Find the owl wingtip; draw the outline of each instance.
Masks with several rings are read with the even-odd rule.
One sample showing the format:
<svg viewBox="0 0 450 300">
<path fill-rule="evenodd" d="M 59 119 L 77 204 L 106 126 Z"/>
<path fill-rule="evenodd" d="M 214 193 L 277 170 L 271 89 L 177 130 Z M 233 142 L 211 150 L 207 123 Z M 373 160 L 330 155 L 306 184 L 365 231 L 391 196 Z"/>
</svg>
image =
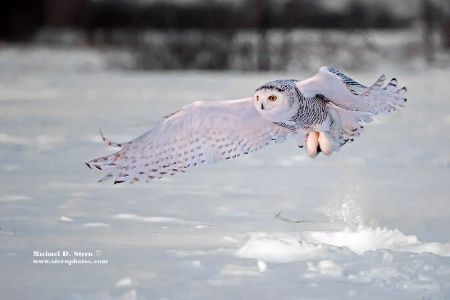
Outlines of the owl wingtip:
<svg viewBox="0 0 450 300">
<path fill-rule="evenodd" d="M 92 169 L 92 168 L 89 163 L 85 162 L 85 165 L 91 169 Z"/>
</svg>

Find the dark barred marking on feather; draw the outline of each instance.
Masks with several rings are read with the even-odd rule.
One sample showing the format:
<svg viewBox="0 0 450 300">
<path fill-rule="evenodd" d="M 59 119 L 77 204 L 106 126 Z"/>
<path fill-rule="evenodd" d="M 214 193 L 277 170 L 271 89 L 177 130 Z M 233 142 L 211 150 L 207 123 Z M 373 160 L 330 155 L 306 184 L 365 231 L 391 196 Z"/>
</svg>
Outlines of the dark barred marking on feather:
<svg viewBox="0 0 450 300">
<path fill-rule="evenodd" d="M 295 81 L 297 80 L 292 79 L 290 80 L 278 80 L 272 81 L 263 85 L 256 89 L 256 91 L 262 90 L 265 89 L 271 89 L 271 90 L 275 89 L 279 91 L 279 92 L 283 92 L 287 90 L 291 87 L 290 83 Z"/>
<path fill-rule="evenodd" d="M 330 72 L 339 76 L 347 88 L 352 94 L 357 95 L 359 94 L 354 90 L 350 87 L 352 86 L 356 86 L 360 88 L 367 88 L 367 87 L 357 82 L 351 78 L 332 67 L 328 67 L 328 69 Z"/>
<path fill-rule="evenodd" d="M 277 125 L 288 129 L 294 132 L 296 132 L 298 130 L 298 126 L 296 125 L 287 124 L 283 122 L 272 122 Z"/>
<path fill-rule="evenodd" d="M 299 100 L 299 108 L 296 114 L 292 117 L 291 121 L 293 121 L 297 124 L 305 129 L 315 124 L 320 124 L 324 122 L 327 117 L 328 113 L 327 108 L 327 102 L 315 97 L 313 98 L 305 98 L 298 88 L 296 86 L 295 89 L 296 93 Z"/>
</svg>

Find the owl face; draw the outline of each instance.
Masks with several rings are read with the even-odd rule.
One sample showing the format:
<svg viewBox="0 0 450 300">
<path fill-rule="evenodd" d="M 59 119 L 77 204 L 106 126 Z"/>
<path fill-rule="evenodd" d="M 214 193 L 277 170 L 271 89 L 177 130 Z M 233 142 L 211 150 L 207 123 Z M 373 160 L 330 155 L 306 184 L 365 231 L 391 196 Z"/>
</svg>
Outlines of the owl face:
<svg viewBox="0 0 450 300">
<path fill-rule="evenodd" d="M 254 106 L 261 116 L 272 122 L 283 122 L 289 119 L 293 114 L 293 108 L 298 101 L 296 101 L 295 85 L 295 81 L 291 80 L 276 80 L 263 85 L 256 90 L 253 97 Z"/>
</svg>

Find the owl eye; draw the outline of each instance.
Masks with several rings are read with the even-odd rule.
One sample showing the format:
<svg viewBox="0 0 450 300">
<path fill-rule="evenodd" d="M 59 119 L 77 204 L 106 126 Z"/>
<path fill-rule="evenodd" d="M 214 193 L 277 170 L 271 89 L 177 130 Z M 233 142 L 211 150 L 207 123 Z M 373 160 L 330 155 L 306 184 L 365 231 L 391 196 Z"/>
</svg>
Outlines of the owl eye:
<svg viewBox="0 0 450 300">
<path fill-rule="evenodd" d="M 259 96 L 256 96 L 256 100 L 259 101 Z"/>
<path fill-rule="evenodd" d="M 274 95 L 272 95 L 267 98 L 272 101 L 278 100 L 276 99 L 278 98 Z"/>
</svg>

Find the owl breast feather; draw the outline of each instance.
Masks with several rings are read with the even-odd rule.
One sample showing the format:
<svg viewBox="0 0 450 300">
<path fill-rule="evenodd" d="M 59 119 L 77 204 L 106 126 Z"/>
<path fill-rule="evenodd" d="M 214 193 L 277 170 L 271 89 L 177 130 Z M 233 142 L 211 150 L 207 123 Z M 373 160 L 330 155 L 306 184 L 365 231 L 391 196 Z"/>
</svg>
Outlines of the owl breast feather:
<svg viewBox="0 0 450 300">
<path fill-rule="evenodd" d="M 297 87 L 294 87 L 294 91 L 295 95 L 294 99 L 299 102 L 298 109 L 296 112 L 288 122 L 281 124 L 276 124 L 292 130 L 300 128 L 306 129 L 317 124 L 321 124 L 327 119 L 328 113 L 327 103 L 328 101 L 324 98 L 319 96 L 319 97 L 306 98 Z"/>
</svg>

